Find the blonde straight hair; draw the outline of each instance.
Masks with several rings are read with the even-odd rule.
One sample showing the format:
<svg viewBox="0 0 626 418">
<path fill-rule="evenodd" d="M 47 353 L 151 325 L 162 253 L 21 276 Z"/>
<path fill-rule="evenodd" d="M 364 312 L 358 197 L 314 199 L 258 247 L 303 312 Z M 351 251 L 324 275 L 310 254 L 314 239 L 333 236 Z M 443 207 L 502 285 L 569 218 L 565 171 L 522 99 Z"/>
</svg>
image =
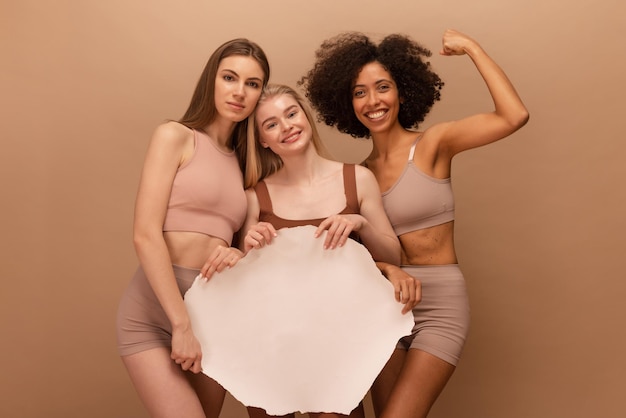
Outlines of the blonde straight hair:
<svg viewBox="0 0 626 418">
<path fill-rule="evenodd" d="M 256 109 L 248 119 L 247 151 L 244 178 L 245 180 L 245 187 L 248 188 L 255 186 L 258 182 L 279 170 L 283 165 L 281 158 L 270 149 L 263 147 L 260 143 L 260 134 L 256 119 Z M 312 111 L 302 96 L 289 86 L 277 84 L 268 84 L 263 90 L 258 103 L 257 107 L 267 100 L 274 97 L 284 95 L 288 95 L 294 98 L 303 111 L 311 127 L 313 144 L 318 154 L 326 158 L 330 158 L 330 154 L 324 145 L 318 133 Z"/>
</svg>

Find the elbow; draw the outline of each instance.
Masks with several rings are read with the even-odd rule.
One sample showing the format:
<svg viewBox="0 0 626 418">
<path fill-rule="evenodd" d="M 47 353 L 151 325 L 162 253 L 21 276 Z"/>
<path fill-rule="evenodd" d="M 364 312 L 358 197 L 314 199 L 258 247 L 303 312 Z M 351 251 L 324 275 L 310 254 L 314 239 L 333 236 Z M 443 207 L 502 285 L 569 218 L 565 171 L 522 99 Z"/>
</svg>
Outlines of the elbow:
<svg viewBox="0 0 626 418">
<path fill-rule="evenodd" d="M 528 110 L 524 107 L 512 118 L 510 122 L 514 130 L 515 131 L 523 127 L 528 122 L 529 118 L 529 114 Z"/>
<path fill-rule="evenodd" d="M 375 261 L 380 261 L 397 266 L 401 265 L 401 248 L 398 244 L 397 250 L 395 247 L 393 251 L 390 251 L 378 260 Z"/>
<path fill-rule="evenodd" d="M 141 253 L 143 249 L 144 249 L 150 245 L 150 243 L 154 241 L 154 236 L 150 232 L 140 228 L 135 228 L 133 232 L 133 244 L 136 252 Z"/>
</svg>

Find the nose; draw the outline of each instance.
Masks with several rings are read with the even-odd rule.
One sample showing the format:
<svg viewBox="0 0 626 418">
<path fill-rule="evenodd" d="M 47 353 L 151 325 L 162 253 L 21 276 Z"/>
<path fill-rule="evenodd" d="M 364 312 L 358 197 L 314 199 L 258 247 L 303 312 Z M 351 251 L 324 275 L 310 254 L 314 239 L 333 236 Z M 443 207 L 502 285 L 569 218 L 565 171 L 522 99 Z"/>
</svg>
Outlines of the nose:
<svg viewBox="0 0 626 418">
<path fill-rule="evenodd" d="M 280 124 L 281 122 L 281 128 L 283 132 L 285 132 L 289 131 L 292 127 L 292 126 L 291 122 L 287 119 L 282 118 Z"/>
<path fill-rule="evenodd" d="M 379 103 L 379 97 L 377 93 L 378 92 L 372 91 L 374 92 L 370 92 L 367 96 L 367 104 L 371 106 L 373 106 Z"/>
<path fill-rule="evenodd" d="M 245 97 L 245 85 L 242 81 L 242 83 L 237 83 L 237 84 L 234 91 L 234 95 L 241 98 Z"/>
</svg>

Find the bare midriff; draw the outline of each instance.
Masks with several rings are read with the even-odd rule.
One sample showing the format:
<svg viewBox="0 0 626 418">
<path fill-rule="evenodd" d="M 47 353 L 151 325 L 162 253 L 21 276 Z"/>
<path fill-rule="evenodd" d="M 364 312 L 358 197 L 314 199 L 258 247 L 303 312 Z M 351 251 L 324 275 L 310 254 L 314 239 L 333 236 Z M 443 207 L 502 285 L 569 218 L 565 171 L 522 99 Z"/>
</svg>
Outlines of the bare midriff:
<svg viewBox="0 0 626 418">
<path fill-rule="evenodd" d="M 223 239 L 196 232 L 168 231 L 170 232 L 164 232 L 164 238 L 173 264 L 189 268 L 200 269 L 217 246 L 229 246 Z"/>
<path fill-rule="evenodd" d="M 402 265 L 435 265 L 456 264 L 457 260 L 454 245 L 454 220 L 446 223 L 428 228 L 414 231 L 398 236 L 402 247 Z"/>
</svg>

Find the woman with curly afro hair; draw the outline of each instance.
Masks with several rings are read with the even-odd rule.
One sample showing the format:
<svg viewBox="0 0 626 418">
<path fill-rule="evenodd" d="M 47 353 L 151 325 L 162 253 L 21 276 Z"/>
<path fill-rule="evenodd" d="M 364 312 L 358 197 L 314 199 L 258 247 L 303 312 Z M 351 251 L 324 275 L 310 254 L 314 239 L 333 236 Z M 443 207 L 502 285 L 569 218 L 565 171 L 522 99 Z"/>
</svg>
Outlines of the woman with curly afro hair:
<svg viewBox="0 0 626 418">
<path fill-rule="evenodd" d="M 415 324 L 412 334 L 402 339 L 370 391 L 377 418 L 425 417 L 453 373 L 462 351 L 469 325 L 469 307 L 464 279 L 458 265 L 454 244 L 454 202 L 450 179 L 452 158 L 460 152 L 489 144 L 506 137 L 525 125 L 529 117 L 528 111 L 505 74 L 474 39 L 454 30 L 448 30 L 443 34 L 441 56 L 468 55 L 483 78 L 492 97 L 495 109 L 458 120 L 435 124 L 423 130 L 418 127 L 438 99 L 443 83 L 426 60 L 432 52 L 404 35 L 393 34 L 376 43 L 362 33 L 345 33 L 324 41 L 317 51 L 314 66 L 300 81 L 320 121 L 354 137 L 372 138 L 373 150 L 364 163 L 374 174 L 382 191 L 384 207 L 402 246 L 402 266 L 379 263 L 380 268 L 393 284 L 398 298 L 403 299 L 412 279 L 421 283 L 421 301 L 413 310 Z"/>
</svg>

